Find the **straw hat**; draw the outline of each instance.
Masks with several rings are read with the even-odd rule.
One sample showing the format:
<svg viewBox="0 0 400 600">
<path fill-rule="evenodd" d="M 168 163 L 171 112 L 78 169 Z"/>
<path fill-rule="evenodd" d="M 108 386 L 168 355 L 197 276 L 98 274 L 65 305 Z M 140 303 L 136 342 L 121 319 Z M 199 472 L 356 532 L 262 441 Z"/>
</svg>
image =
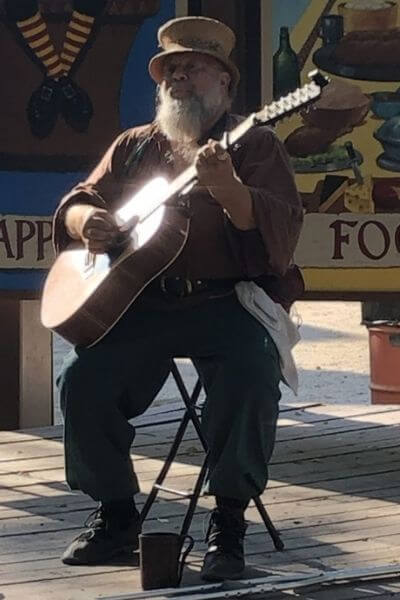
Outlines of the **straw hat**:
<svg viewBox="0 0 400 600">
<path fill-rule="evenodd" d="M 195 52 L 211 56 L 223 64 L 231 76 L 231 89 L 235 89 L 240 79 L 239 71 L 229 57 L 235 45 L 236 39 L 234 32 L 225 24 L 217 20 L 200 16 L 192 16 L 173 19 L 161 26 L 158 32 L 158 41 L 162 51 L 154 56 L 149 63 L 149 71 L 152 78 L 159 84 L 162 79 L 162 63 L 166 57 L 176 54 Z"/>
</svg>

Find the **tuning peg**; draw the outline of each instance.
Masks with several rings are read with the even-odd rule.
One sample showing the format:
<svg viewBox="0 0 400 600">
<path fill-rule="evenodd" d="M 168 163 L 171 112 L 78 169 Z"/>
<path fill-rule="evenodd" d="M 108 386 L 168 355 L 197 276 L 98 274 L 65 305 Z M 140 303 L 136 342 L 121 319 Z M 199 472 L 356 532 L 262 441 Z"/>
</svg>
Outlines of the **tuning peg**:
<svg viewBox="0 0 400 600">
<path fill-rule="evenodd" d="M 318 87 L 322 89 L 323 88 L 330 82 L 330 79 L 317 70 L 314 70 L 308 73 L 309 80 L 310 78 Z"/>
<path fill-rule="evenodd" d="M 267 108 L 266 115 L 267 119 L 274 119 L 276 116 L 275 103 L 273 103 Z"/>
<path fill-rule="evenodd" d="M 294 107 L 296 107 L 300 105 L 301 103 L 301 93 L 300 89 L 296 89 L 291 95 L 291 101 Z"/>
</svg>

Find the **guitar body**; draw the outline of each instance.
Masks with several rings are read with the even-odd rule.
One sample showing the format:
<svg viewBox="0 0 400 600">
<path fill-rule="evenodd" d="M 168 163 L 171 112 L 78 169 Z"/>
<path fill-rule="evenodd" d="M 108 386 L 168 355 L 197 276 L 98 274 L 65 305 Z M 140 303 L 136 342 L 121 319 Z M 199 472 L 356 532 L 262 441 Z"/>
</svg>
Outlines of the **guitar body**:
<svg viewBox="0 0 400 600">
<path fill-rule="evenodd" d="M 106 335 L 150 282 L 166 269 L 182 251 L 188 237 L 190 220 L 186 211 L 165 205 L 162 209 L 162 217 L 159 224 L 152 233 L 146 232 L 146 242 L 142 245 L 138 244 L 132 239 L 118 258 L 111 260 L 108 254 L 96 255 L 94 266 L 88 267 L 86 263 L 88 254 L 81 244 L 73 243 L 59 255 L 52 267 L 45 282 L 41 307 L 41 319 L 44 326 L 56 332 L 73 345 L 92 346 Z"/>
</svg>

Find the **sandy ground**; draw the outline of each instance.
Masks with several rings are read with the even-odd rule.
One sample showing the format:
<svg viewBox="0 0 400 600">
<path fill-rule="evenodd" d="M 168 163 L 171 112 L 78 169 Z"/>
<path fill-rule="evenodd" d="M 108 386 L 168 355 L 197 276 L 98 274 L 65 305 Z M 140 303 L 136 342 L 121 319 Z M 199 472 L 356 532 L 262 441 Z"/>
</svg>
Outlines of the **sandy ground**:
<svg viewBox="0 0 400 600">
<path fill-rule="evenodd" d="M 360 324 L 361 316 L 361 307 L 359 302 L 298 302 L 293 309 L 293 318 L 300 323 L 300 330 L 302 337 L 294 352 L 299 371 L 300 389 L 297 397 L 286 387 L 282 385 L 282 401 L 286 403 L 301 401 L 308 402 L 370 404 L 369 377 L 369 361 L 368 330 Z M 54 363 L 55 375 L 60 369 L 64 355 L 68 352 L 69 346 L 59 338 L 54 339 Z M 170 377 L 155 402 L 175 401 L 179 399 L 178 390 Z M 180 367 L 188 387 L 192 386 L 197 378 L 189 360 L 180 360 Z M 55 393 L 55 423 L 61 422 L 57 393 Z"/>
</svg>

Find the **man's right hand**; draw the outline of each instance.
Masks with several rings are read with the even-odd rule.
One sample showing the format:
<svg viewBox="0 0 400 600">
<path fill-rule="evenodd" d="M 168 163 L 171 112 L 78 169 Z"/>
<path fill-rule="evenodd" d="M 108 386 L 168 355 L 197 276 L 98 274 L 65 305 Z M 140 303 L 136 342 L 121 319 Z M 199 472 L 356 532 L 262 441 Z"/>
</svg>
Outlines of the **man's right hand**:
<svg viewBox="0 0 400 600">
<path fill-rule="evenodd" d="M 115 220 L 109 212 L 103 209 L 89 205 L 80 204 L 71 206 L 66 213 L 65 222 L 68 232 L 72 238 L 82 240 L 89 251 L 95 254 L 98 254 L 106 252 L 120 241 L 121 233 Z"/>
</svg>

